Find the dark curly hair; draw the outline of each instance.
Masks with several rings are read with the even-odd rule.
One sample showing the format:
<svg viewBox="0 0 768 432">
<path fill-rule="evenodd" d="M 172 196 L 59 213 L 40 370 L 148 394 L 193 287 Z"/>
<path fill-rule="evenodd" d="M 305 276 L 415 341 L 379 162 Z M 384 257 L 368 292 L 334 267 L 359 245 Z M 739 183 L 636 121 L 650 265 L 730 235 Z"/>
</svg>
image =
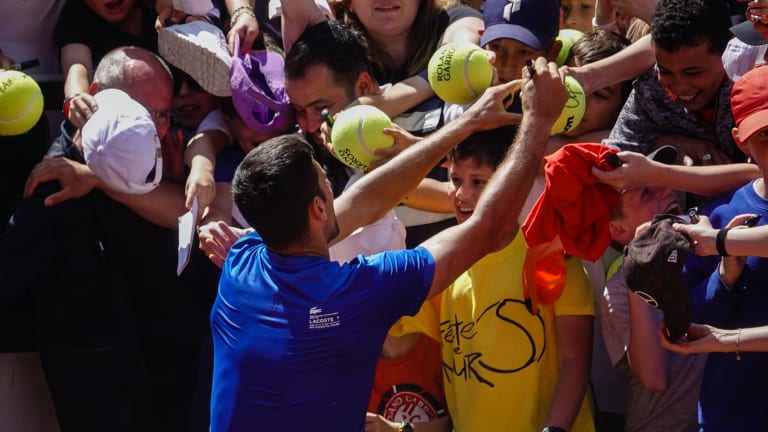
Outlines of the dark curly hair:
<svg viewBox="0 0 768 432">
<path fill-rule="evenodd" d="M 660 0 L 656 7 L 651 24 L 651 31 L 653 42 L 666 51 L 673 52 L 684 46 L 695 46 L 705 42 L 709 42 L 709 52 L 716 54 L 722 54 L 731 36 L 729 29 L 731 24 L 729 8 L 724 0 Z"/>
</svg>

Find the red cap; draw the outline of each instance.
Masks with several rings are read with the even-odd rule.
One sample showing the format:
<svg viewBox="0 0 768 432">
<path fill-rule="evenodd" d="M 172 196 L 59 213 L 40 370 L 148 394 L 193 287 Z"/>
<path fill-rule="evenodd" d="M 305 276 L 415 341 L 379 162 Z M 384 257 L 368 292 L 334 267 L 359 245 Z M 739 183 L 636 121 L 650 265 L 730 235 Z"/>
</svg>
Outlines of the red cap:
<svg viewBox="0 0 768 432">
<path fill-rule="evenodd" d="M 751 70 L 734 83 L 731 95 L 731 106 L 740 141 L 745 142 L 755 133 L 768 126 L 768 66 L 758 66 Z"/>
</svg>

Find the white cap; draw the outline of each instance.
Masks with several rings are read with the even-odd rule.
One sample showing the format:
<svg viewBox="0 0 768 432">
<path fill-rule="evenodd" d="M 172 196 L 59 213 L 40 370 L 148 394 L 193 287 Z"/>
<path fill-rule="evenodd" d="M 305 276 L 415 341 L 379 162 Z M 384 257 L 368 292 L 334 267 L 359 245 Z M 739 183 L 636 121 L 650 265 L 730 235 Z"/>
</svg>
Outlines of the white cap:
<svg viewBox="0 0 768 432">
<path fill-rule="evenodd" d="M 116 89 L 106 89 L 94 95 L 99 109 L 90 117 L 81 130 L 84 157 L 91 170 L 110 187 L 121 192 L 132 194 L 144 194 L 150 192 L 159 184 L 162 174 L 162 156 L 160 142 L 156 128 L 149 111 L 124 92 Z"/>
</svg>

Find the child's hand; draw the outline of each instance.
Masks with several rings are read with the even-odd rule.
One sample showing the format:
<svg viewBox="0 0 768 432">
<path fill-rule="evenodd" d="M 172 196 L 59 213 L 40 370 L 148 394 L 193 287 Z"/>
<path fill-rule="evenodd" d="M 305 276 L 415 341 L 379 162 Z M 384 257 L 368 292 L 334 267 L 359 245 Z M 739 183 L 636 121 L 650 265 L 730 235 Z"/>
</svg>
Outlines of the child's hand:
<svg viewBox="0 0 768 432">
<path fill-rule="evenodd" d="M 193 165 L 186 182 L 185 193 L 186 198 L 185 205 L 187 209 L 191 209 L 195 195 L 198 199 L 200 212 L 213 202 L 215 195 L 215 182 L 211 170 L 202 169 Z"/>
<path fill-rule="evenodd" d="M 83 126 L 88 119 L 98 110 L 98 105 L 93 96 L 87 93 L 80 93 L 71 97 L 68 102 L 67 117 L 68 121 L 79 129 Z"/>
</svg>

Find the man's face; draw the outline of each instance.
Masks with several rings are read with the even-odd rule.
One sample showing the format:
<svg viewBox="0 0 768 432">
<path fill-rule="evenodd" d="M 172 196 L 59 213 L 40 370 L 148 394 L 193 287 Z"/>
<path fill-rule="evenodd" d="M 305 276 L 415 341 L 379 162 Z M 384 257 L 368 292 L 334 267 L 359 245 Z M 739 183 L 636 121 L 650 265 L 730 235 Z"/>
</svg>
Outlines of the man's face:
<svg viewBox="0 0 768 432">
<path fill-rule="evenodd" d="M 474 156 L 463 160 L 453 158 L 449 172 L 449 177 L 453 187 L 450 196 L 456 218 L 459 223 L 463 223 L 471 217 L 486 186 L 494 171 L 493 167 L 486 164 L 481 164 Z"/>
<path fill-rule="evenodd" d="M 613 239 L 624 244 L 628 244 L 634 236 L 636 228 L 642 224 L 651 221 L 656 214 L 682 214 L 676 193 L 672 189 L 659 187 L 640 187 L 625 191 L 621 196 L 622 216 L 610 222 L 619 226 L 627 236 L 626 238 L 616 238 L 615 234 Z"/>
<path fill-rule="evenodd" d="M 667 91 L 688 110 L 697 111 L 713 105 L 719 88 L 726 76 L 720 54 L 710 52 L 710 42 L 706 41 L 696 46 L 683 46 L 672 53 L 653 43 L 653 49 L 658 69 L 658 80 Z"/>
<path fill-rule="evenodd" d="M 286 92 L 296 115 L 297 122 L 306 136 L 319 144 L 323 143 L 320 132 L 322 121 L 321 111 L 326 108 L 332 116 L 347 106 L 352 100 L 347 90 L 333 80 L 333 75 L 326 65 L 318 64 L 309 67 L 301 78 L 291 80 L 286 77 L 285 84 Z"/>
<path fill-rule="evenodd" d="M 496 60 L 494 64 L 497 71 L 498 77 L 500 83 L 512 81 L 521 78 L 521 71 L 527 60 L 534 60 L 541 56 L 546 56 L 545 50 L 537 50 L 514 39 L 501 38 L 490 42 L 483 48 L 494 52 L 496 56 Z"/>
</svg>

